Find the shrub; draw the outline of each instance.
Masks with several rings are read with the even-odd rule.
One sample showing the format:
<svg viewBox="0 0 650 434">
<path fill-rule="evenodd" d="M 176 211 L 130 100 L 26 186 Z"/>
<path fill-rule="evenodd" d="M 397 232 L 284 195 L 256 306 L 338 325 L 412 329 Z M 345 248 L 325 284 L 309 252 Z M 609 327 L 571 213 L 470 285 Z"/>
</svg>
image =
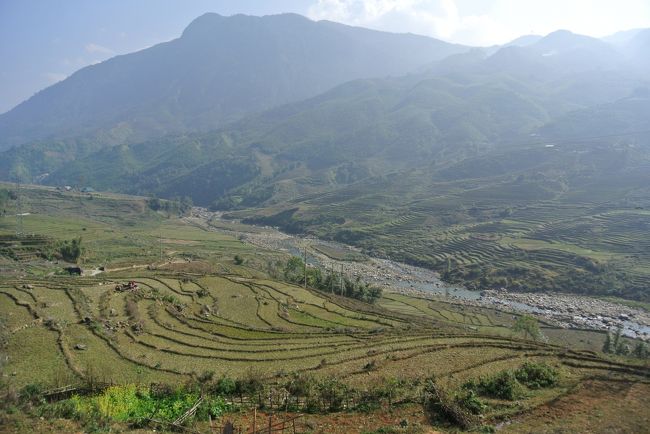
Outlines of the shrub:
<svg viewBox="0 0 650 434">
<path fill-rule="evenodd" d="M 212 392 L 218 395 L 225 396 L 230 396 L 234 395 L 237 390 L 237 386 L 236 381 L 229 377 L 223 376 L 216 381 L 212 388 Z"/>
<path fill-rule="evenodd" d="M 138 426 L 144 426 L 151 417 L 162 421 L 169 422 L 173 421 L 182 415 L 196 403 L 200 395 L 197 391 L 183 387 L 179 388 L 162 384 L 152 384 L 150 388 L 145 388 L 133 384 L 109 387 L 99 394 L 92 396 L 82 396 L 76 395 L 69 399 L 52 404 L 43 403 L 37 409 L 37 415 L 52 418 L 63 418 L 79 420 L 87 433 L 107 429 L 111 422 L 126 422 Z M 197 409 L 194 418 L 201 420 L 219 417 L 230 408 L 223 398 L 216 396 L 206 396 Z M 33 394 L 41 389 L 30 388 L 28 393 Z"/>
<path fill-rule="evenodd" d="M 478 383 L 466 383 L 465 388 L 469 390 L 476 390 L 479 394 L 501 399 L 512 400 L 517 399 L 524 395 L 524 390 L 521 384 L 518 381 L 513 371 L 503 371 L 493 376 L 480 379 Z"/>
<path fill-rule="evenodd" d="M 477 415 L 482 413 L 486 407 L 486 406 L 479 398 L 474 390 L 470 389 L 457 395 L 455 400 L 458 405 L 473 414 Z"/>
<path fill-rule="evenodd" d="M 458 404 L 457 400 L 452 399 L 446 389 L 438 384 L 433 377 L 425 380 L 424 391 L 424 404 L 427 412 L 431 418 L 436 418 L 441 416 L 446 420 L 451 423 L 458 426 L 463 429 L 468 429 L 476 424 L 476 416 L 462 406 Z"/>
<path fill-rule="evenodd" d="M 28 402 L 35 403 L 41 400 L 41 394 L 43 390 L 42 386 L 39 384 L 32 384 L 25 385 L 21 390 L 19 396 L 24 402 Z"/>
<path fill-rule="evenodd" d="M 518 399 L 524 395 L 526 386 L 531 389 L 536 389 L 550 387 L 558 383 L 559 373 L 552 367 L 544 363 L 526 362 L 514 371 L 506 370 L 489 377 L 476 380 L 470 380 L 463 385 L 464 390 L 476 392 L 481 395 L 488 396 L 501 399 L 512 400 Z"/>
<path fill-rule="evenodd" d="M 263 381 L 262 377 L 260 373 L 251 369 L 246 374 L 244 378 L 237 379 L 235 382 L 235 393 L 242 398 L 245 396 L 252 398 L 261 393 L 264 387 Z"/>
<path fill-rule="evenodd" d="M 208 420 L 210 416 L 213 419 L 219 417 L 230 408 L 230 407 L 223 398 L 219 397 L 209 397 L 203 401 L 197 410 L 196 414 L 196 418 L 200 420 Z"/>
<path fill-rule="evenodd" d="M 520 383 L 532 389 L 536 389 L 550 387 L 557 384 L 559 374 L 554 368 L 544 363 L 525 362 L 524 364 L 515 371 L 515 377 Z"/>
<path fill-rule="evenodd" d="M 65 240 L 60 244 L 58 249 L 61 256 L 65 261 L 72 262 L 76 263 L 81 255 L 82 253 L 82 241 L 81 237 L 70 240 Z"/>
<path fill-rule="evenodd" d="M 322 401 L 326 404 L 327 409 L 334 412 L 343 409 L 343 404 L 348 393 L 348 389 L 347 385 L 333 378 L 325 378 L 318 385 L 318 392 Z"/>
</svg>

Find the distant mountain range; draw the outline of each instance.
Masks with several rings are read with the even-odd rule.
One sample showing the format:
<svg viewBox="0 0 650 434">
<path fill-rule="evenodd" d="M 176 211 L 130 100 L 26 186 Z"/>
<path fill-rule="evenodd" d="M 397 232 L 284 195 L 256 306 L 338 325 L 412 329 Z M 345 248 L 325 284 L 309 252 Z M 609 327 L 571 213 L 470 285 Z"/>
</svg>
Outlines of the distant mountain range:
<svg viewBox="0 0 650 434">
<path fill-rule="evenodd" d="M 187 195 L 205 205 L 256 190 L 255 184 L 281 171 L 283 189 L 312 190 L 285 173 L 288 164 L 307 167 L 307 174 L 327 177 L 341 165 L 358 168 L 358 173 L 342 177 L 354 179 L 383 170 L 405 168 L 431 160 L 444 163 L 503 146 L 542 132 L 588 134 L 594 123 L 579 113 L 602 112 L 607 105 L 633 96 L 641 98 L 649 88 L 644 58 L 629 54 L 645 48 L 648 31 L 640 30 L 614 38 L 615 44 L 565 31 L 556 31 L 544 37 L 525 36 L 498 49 L 471 49 L 424 37 L 372 31 L 328 22 L 314 22 L 297 15 L 259 17 L 206 14 L 193 21 L 179 39 L 92 66 L 45 90 L 0 117 L 0 142 L 6 150 L 0 163 L 0 177 L 6 180 L 16 176 L 48 183 L 87 184 L 93 187 L 164 196 Z M 254 193 L 244 203 L 259 205 L 270 195 Z M 643 116 L 631 116 L 627 122 L 643 128 Z"/>
<path fill-rule="evenodd" d="M 96 140 L 108 145 L 136 141 L 169 133 L 210 130 L 250 113 L 313 96 L 352 79 L 405 74 L 425 64 L 465 50 L 467 48 L 421 36 L 374 31 L 325 21 L 315 22 L 294 14 L 259 17 L 240 15 L 229 17 L 208 13 L 194 20 L 185 30 L 180 38 L 134 53 L 115 57 L 99 64 L 83 68 L 68 78 L 44 90 L 0 117 L 0 149 L 37 140 L 78 139 Z"/>
</svg>

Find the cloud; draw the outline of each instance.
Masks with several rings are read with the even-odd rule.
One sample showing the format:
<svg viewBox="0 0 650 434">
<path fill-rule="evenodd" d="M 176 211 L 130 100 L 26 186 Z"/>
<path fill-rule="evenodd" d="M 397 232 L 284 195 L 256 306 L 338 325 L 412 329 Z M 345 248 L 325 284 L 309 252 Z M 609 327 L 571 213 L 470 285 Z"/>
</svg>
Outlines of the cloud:
<svg viewBox="0 0 650 434">
<path fill-rule="evenodd" d="M 308 10 L 307 15 L 314 20 L 324 19 L 386 31 L 416 33 L 464 44 L 484 46 L 503 43 L 525 34 L 546 34 L 562 28 L 594 36 L 600 36 L 627 28 L 650 26 L 650 2 L 646 0 L 625 0 L 625 8 L 610 0 L 554 0 L 534 1 L 512 0 L 314 0 L 314 4 Z"/>
<path fill-rule="evenodd" d="M 487 14 L 461 15 L 456 0 L 319 0 L 308 11 L 309 17 L 316 20 L 325 19 L 355 25 L 396 32 L 410 32 L 468 44 L 489 44 L 496 40 L 506 40 L 511 36 Z"/>
<path fill-rule="evenodd" d="M 86 44 L 84 48 L 85 48 L 86 52 L 93 54 L 97 53 L 101 54 L 105 54 L 109 55 L 114 54 L 114 51 L 111 49 L 91 42 L 91 43 Z"/>
<path fill-rule="evenodd" d="M 63 80 L 67 78 L 67 74 L 54 72 L 47 72 L 42 74 L 42 76 L 46 78 L 48 80 L 50 84 L 53 84 Z"/>
</svg>

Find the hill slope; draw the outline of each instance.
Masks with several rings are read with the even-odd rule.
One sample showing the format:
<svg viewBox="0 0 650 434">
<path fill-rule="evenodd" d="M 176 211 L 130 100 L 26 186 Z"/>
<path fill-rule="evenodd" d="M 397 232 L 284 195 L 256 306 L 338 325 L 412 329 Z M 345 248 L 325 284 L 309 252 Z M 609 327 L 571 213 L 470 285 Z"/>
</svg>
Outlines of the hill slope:
<svg viewBox="0 0 650 434">
<path fill-rule="evenodd" d="M 505 286 L 512 289 L 614 293 L 647 300 L 648 262 L 647 228 L 650 176 L 650 137 L 647 126 L 650 109 L 647 76 L 627 67 L 612 48 L 600 40 L 557 31 L 529 45 L 505 47 L 490 55 L 475 50 L 442 60 L 423 73 L 399 77 L 353 80 L 313 97 L 247 116 L 214 131 L 180 134 L 94 150 L 82 142 L 42 142 L 15 147 L 0 157 L 0 178 L 19 173 L 52 185 L 86 185 L 99 189 L 167 197 L 190 196 L 195 203 L 231 212 L 231 216 L 354 244 L 377 256 L 388 256 L 439 270 L 448 279 L 479 288 Z"/>
<path fill-rule="evenodd" d="M 194 20 L 179 38 L 135 53 L 115 57 L 99 64 L 84 68 L 63 81 L 44 90 L 0 117 L 0 149 L 40 139 L 84 138 L 96 147 L 106 144 L 131 142 L 170 132 L 213 129 L 242 115 L 315 95 L 343 82 L 356 78 L 402 74 L 453 53 L 464 51 L 465 47 L 415 35 L 385 33 L 328 22 L 314 22 L 298 15 L 289 14 L 260 17 L 238 15 L 227 18 L 210 12 Z"/>
</svg>

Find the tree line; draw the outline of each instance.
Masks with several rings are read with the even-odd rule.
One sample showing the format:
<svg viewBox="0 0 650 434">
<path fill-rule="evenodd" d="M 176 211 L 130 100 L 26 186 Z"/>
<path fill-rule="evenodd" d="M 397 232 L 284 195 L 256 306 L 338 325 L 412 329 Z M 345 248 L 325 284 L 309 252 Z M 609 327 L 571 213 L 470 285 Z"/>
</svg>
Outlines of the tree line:
<svg viewBox="0 0 650 434">
<path fill-rule="evenodd" d="M 341 273 L 335 273 L 332 269 L 323 271 L 320 267 L 314 266 L 307 266 L 301 258 L 294 256 L 287 261 L 283 269 L 281 277 L 285 280 L 289 282 L 302 285 L 306 283 L 308 287 L 322 291 L 334 293 L 350 298 L 352 298 L 369 303 L 375 303 L 382 295 L 382 289 L 362 281 L 360 276 L 353 280 L 349 278 Z"/>
</svg>

